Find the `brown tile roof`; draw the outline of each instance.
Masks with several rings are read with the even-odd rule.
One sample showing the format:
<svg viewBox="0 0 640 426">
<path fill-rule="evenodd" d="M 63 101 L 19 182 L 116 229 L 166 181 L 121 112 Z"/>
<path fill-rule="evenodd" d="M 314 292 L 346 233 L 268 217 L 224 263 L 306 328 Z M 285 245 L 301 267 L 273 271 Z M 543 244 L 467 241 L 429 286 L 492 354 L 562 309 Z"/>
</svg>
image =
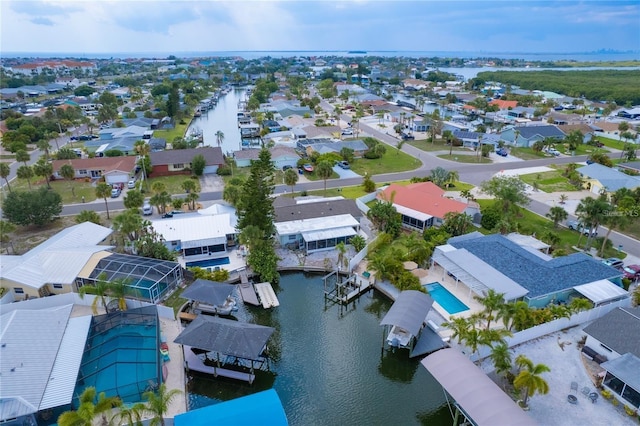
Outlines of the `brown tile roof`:
<svg viewBox="0 0 640 426">
<path fill-rule="evenodd" d="M 59 160 L 54 160 L 52 164 L 54 172 L 59 171 L 62 165 L 69 164 L 76 170 L 86 169 L 87 170 L 102 170 L 103 174 L 112 171 L 116 171 L 130 172 L 134 169 L 136 162 L 136 156 L 122 156 L 120 157 L 99 157 L 83 159 Z"/>
<path fill-rule="evenodd" d="M 444 218 L 445 214 L 449 212 L 455 212 L 459 213 L 464 212 L 468 205 L 465 203 L 444 197 L 445 191 L 440 188 L 431 182 L 424 182 L 404 186 L 396 184 L 392 184 L 379 194 L 377 198 L 391 201 L 395 204 L 428 214 L 438 218 Z"/>
<path fill-rule="evenodd" d="M 202 148 L 188 149 L 176 149 L 154 152 L 150 153 L 151 165 L 185 164 L 191 162 L 195 156 L 199 154 L 204 156 L 207 166 L 216 165 L 221 165 L 225 163 L 221 148 L 219 147 L 200 147 Z"/>
<path fill-rule="evenodd" d="M 580 123 L 582 124 L 573 124 L 559 125 L 557 126 L 561 131 L 567 135 L 576 130 L 580 131 L 583 135 L 585 135 L 589 133 L 593 133 L 594 131 L 589 125 L 585 123 Z"/>
<path fill-rule="evenodd" d="M 514 108 L 518 106 L 518 102 L 516 101 L 508 101 L 499 99 L 495 99 L 491 101 L 490 100 L 489 105 L 495 105 L 502 109 Z"/>
<path fill-rule="evenodd" d="M 593 125 L 601 129 L 606 132 L 614 132 L 618 131 L 618 123 L 614 123 L 605 121 L 596 121 Z"/>
</svg>

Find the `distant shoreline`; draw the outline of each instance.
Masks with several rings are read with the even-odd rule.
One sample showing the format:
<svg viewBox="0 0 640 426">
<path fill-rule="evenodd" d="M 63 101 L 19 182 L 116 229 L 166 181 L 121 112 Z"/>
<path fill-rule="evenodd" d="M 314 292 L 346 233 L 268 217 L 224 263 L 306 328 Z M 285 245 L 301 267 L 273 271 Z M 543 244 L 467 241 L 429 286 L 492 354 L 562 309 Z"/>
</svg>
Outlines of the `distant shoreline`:
<svg viewBox="0 0 640 426">
<path fill-rule="evenodd" d="M 301 56 L 336 57 L 345 57 L 356 56 L 360 58 L 369 56 L 374 57 L 446 58 L 456 58 L 468 60 L 508 59 L 534 62 L 547 61 L 572 61 L 583 62 L 640 61 L 640 51 L 619 51 L 609 50 L 586 52 L 496 52 L 440 51 L 418 51 L 388 50 L 384 51 L 366 50 L 337 50 L 333 51 L 311 50 L 272 50 L 268 51 L 226 51 L 194 52 L 108 52 L 104 53 L 76 52 L 2 52 L 3 59 L 28 58 L 77 58 L 100 59 L 154 59 L 172 57 L 181 58 L 228 57 L 241 57 L 245 59 L 254 59 L 266 57 L 276 57 L 281 58 Z"/>
</svg>

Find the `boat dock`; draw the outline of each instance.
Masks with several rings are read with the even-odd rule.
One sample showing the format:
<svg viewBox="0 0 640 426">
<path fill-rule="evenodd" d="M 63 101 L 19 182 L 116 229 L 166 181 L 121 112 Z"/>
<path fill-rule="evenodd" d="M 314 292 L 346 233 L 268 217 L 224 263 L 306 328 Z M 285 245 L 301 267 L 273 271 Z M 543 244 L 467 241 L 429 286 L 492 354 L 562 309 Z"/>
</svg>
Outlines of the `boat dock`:
<svg viewBox="0 0 640 426">
<path fill-rule="evenodd" d="M 254 284 L 255 291 L 258 295 L 258 297 L 262 304 L 263 308 L 267 309 L 273 307 L 279 306 L 279 301 L 270 283 L 266 282 L 262 283 Z"/>
<path fill-rule="evenodd" d="M 194 353 L 189 346 L 184 346 L 184 351 L 185 367 L 188 371 L 190 370 L 212 375 L 215 377 L 221 376 L 239 380 L 246 381 L 252 384 L 255 379 L 255 374 L 246 373 L 213 366 L 208 366 L 204 364 L 203 360 Z"/>
<path fill-rule="evenodd" d="M 239 270 L 239 273 L 241 282 L 239 286 L 240 292 L 244 303 L 250 304 L 256 306 L 260 306 L 261 304 L 258 300 L 255 289 L 254 289 L 253 285 L 249 282 L 247 274 L 246 269 Z"/>
<path fill-rule="evenodd" d="M 344 304 L 348 304 L 353 300 L 373 287 L 371 281 L 366 277 L 354 274 L 345 278 L 335 271 L 323 277 L 325 297 L 337 303 Z"/>
</svg>

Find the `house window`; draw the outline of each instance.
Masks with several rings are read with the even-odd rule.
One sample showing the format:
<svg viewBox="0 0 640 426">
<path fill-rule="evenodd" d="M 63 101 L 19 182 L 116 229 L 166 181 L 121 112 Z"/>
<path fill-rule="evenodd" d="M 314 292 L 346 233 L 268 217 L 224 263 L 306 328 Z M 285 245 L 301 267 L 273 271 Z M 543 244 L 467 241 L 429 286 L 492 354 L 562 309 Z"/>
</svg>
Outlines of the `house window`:
<svg viewBox="0 0 640 426">
<path fill-rule="evenodd" d="M 176 246 L 178 245 L 178 241 L 173 241 L 172 240 L 171 245 L 175 247 Z"/>
<path fill-rule="evenodd" d="M 14 293 L 19 294 L 24 294 L 24 290 L 21 288 L 13 288 L 14 292 Z"/>
<path fill-rule="evenodd" d="M 289 235 L 288 238 L 289 242 L 290 241 L 296 240 L 296 235 Z"/>
<path fill-rule="evenodd" d="M 81 169 L 79 170 L 78 171 L 78 175 L 85 175 L 87 174 L 87 170 L 85 169 Z"/>
<path fill-rule="evenodd" d="M 184 168 L 184 164 L 182 163 L 176 163 L 178 164 L 174 164 L 171 166 L 175 169 L 180 169 Z"/>
<path fill-rule="evenodd" d="M 56 289 L 62 289 L 63 287 L 63 285 L 61 284 L 53 284 L 53 288 Z"/>
</svg>

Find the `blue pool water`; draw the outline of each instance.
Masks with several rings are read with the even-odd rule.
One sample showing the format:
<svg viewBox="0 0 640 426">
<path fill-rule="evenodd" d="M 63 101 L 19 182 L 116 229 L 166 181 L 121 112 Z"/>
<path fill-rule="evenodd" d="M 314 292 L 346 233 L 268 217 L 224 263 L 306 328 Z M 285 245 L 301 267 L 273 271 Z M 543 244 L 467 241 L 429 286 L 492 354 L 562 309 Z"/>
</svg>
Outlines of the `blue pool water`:
<svg viewBox="0 0 640 426">
<path fill-rule="evenodd" d="M 458 299 L 437 281 L 433 283 L 427 284 L 425 286 L 430 296 L 451 315 L 468 310 L 470 308 Z"/>
<path fill-rule="evenodd" d="M 209 259 L 200 261 L 188 262 L 186 264 L 187 267 L 199 267 L 203 268 L 216 266 L 225 265 L 231 263 L 228 257 L 223 258 Z"/>
</svg>

